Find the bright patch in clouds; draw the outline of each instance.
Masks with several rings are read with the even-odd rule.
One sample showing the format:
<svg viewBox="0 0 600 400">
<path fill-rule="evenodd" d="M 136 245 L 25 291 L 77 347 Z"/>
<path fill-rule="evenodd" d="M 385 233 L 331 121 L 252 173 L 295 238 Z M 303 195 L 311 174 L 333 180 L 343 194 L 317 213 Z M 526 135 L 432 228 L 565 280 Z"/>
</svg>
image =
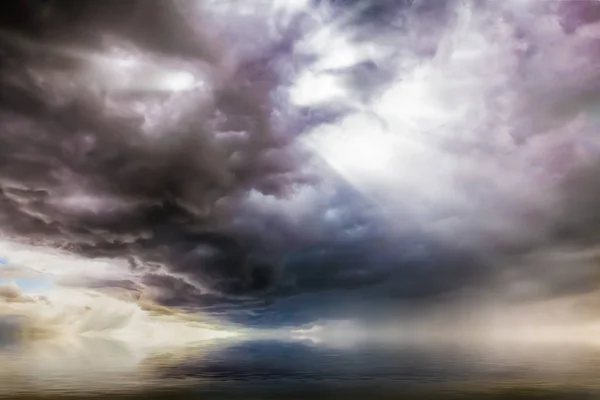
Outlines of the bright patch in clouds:
<svg viewBox="0 0 600 400">
<path fill-rule="evenodd" d="M 126 296 L 127 291 L 116 297 L 106 291 L 89 289 L 86 285 L 99 281 L 105 284 L 113 279 L 118 280 L 128 279 L 135 281 L 136 277 L 128 272 L 128 264 L 123 260 L 83 258 L 57 249 L 1 240 L 0 249 L 4 254 L 11 254 L 10 263 L 0 270 L 0 287 L 6 288 L 0 294 L 0 317 L 21 317 L 21 327 L 28 332 L 45 332 L 44 337 L 49 336 L 68 340 L 81 335 L 106 338 L 128 342 L 147 347 L 179 346 L 204 340 L 234 337 L 237 333 L 213 323 L 206 318 L 153 306 L 151 300 L 139 300 L 139 295 Z"/>
</svg>

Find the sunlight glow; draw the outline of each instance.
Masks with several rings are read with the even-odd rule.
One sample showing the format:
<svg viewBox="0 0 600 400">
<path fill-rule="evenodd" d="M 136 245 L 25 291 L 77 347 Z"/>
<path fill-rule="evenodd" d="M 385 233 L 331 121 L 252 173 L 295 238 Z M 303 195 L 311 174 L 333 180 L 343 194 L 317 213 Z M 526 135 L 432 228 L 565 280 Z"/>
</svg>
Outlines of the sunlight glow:
<svg viewBox="0 0 600 400">
<path fill-rule="evenodd" d="M 186 91 L 191 89 L 195 86 L 196 82 L 195 78 L 191 73 L 183 71 L 176 71 L 167 73 L 162 76 L 157 83 L 157 86 L 167 91 L 178 92 Z"/>
<path fill-rule="evenodd" d="M 343 82 L 340 78 L 330 74 L 320 74 L 309 71 L 300 77 L 290 91 L 291 100 L 295 105 L 302 106 L 316 105 L 333 101 L 339 101 L 348 93 Z"/>
<path fill-rule="evenodd" d="M 333 168 L 345 175 L 381 174 L 386 172 L 393 164 L 397 155 L 397 144 L 391 135 L 373 129 L 373 126 L 360 126 L 361 119 L 349 120 L 349 124 L 327 133 L 322 132 L 313 139 L 318 152 Z M 366 128 L 372 131 L 362 131 Z"/>
<path fill-rule="evenodd" d="M 171 310 L 161 312 L 159 307 L 132 292 L 131 300 L 124 292 L 122 297 L 109 291 L 95 290 L 85 284 L 100 281 L 125 280 L 136 281 L 136 276 L 128 272 L 127 261 L 119 259 L 89 259 L 46 247 L 13 242 L 9 240 L 0 240 L 0 252 L 10 255 L 10 264 L 0 271 L 0 287 L 6 290 L 0 294 L 0 318 L 14 316 L 19 317 L 25 328 L 39 332 L 45 332 L 44 337 L 65 341 L 80 336 L 104 337 L 130 343 L 135 346 L 153 347 L 172 346 L 176 347 L 200 341 L 234 337 L 239 335 L 235 328 L 210 323 L 208 317 Z M 37 294 L 44 294 L 38 299 Z"/>
<path fill-rule="evenodd" d="M 114 91 L 139 91 L 144 92 L 148 91 L 171 92 L 182 92 L 191 90 L 197 86 L 197 80 L 194 74 L 188 71 L 174 69 L 168 66 L 156 65 L 154 61 L 130 54 L 115 56 L 93 54 L 86 58 L 89 62 L 88 68 L 83 72 L 94 84 L 99 85 L 105 90 Z"/>
</svg>

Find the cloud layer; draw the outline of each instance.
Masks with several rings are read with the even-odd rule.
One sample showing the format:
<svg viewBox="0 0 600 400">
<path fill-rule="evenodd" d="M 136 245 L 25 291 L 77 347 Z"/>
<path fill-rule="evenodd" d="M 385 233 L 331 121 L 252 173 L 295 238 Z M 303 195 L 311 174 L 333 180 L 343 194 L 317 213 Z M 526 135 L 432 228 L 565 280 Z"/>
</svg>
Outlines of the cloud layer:
<svg viewBox="0 0 600 400">
<path fill-rule="evenodd" d="M 0 218 L 4 239 L 48 247 L 112 266 L 110 277 L 87 269 L 70 276 L 70 285 L 123 288 L 140 291 L 165 304 L 245 312 L 294 301 L 292 296 L 351 291 L 372 298 L 429 298 L 443 292 L 501 280 L 510 265 L 527 265 L 521 255 L 567 242 L 574 255 L 589 244 L 596 230 L 588 223 L 599 194 L 592 182 L 598 160 L 596 102 L 598 32 L 595 2 L 513 0 L 505 2 L 447 1 L 362 2 L 257 0 L 244 2 L 183 0 L 155 3 L 133 1 L 81 2 L 69 9 L 56 2 L 22 1 L 3 19 L 0 34 Z M 562 285 L 565 279 L 548 279 L 549 283 Z"/>
</svg>

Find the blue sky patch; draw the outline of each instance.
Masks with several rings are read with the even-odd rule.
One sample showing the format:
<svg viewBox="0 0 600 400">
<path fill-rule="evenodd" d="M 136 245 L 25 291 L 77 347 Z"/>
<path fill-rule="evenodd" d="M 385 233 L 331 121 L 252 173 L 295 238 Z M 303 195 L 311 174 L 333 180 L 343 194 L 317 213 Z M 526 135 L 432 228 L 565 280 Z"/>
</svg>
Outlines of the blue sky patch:
<svg viewBox="0 0 600 400">
<path fill-rule="evenodd" d="M 13 283 L 19 287 L 23 293 L 28 294 L 35 293 L 35 294 L 44 292 L 52 288 L 53 285 L 51 279 L 41 278 L 0 278 L 0 286 L 9 285 Z"/>
</svg>

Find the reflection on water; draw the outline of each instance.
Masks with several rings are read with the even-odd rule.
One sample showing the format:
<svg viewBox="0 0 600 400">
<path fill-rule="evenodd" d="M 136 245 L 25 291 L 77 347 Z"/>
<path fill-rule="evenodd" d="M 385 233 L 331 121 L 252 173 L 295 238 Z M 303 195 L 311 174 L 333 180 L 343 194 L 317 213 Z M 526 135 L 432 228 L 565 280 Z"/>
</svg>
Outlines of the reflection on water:
<svg viewBox="0 0 600 400">
<path fill-rule="evenodd" d="M 388 345 L 358 345 L 352 348 L 339 349 L 325 348 L 311 343 L 276 341 L 218 341 L 178 350 L 134 351 L 122 343 L 110 340 L 86 339 L 67 345 L 42 342 L 25 346 L 7 343 L 0 354 L 0 393 L 1 397 L 42 394 L 93 396 L 110 393 L 114 395 L 171 395 L 197 393 L 216 397 L 261 398 L 276 396 L 298 396 L 302 393 L 318 398 L 365 393 L 380 397 L 395 397 L 411 391 L 423 395 L 441 393 L 458 395 L 480 390 L 496 392 L 516 388 L 547 390 L 546 395 L 563 393 L 566 389 L 574 396 L 573 388 L 593 398 L 600 396 L 600 359 L 598 350 L 589 346 L 569 345 L 521 345 L 504 343 L 472 345 L 455 343 Z"/>
<path fill-rule="evenodd" d="M 157 379 L 165 368 L 170 368 L 183 360 L 190 358 L 200 360 L 205 352 L 215 346 L 224 346 L 227 339 L 204 340 L 202 347 L 146 347 L 108 338 L 90 337 L 82 337 L 76 339 L 23 342 L 4 340 L 0 352 L 0 397 L 17 394 L 42 394 L 50 392 L 60 394 L 107 392 L 128 392 L 170 385 L 178 380 L 172 381 Z"/>
</svg>

